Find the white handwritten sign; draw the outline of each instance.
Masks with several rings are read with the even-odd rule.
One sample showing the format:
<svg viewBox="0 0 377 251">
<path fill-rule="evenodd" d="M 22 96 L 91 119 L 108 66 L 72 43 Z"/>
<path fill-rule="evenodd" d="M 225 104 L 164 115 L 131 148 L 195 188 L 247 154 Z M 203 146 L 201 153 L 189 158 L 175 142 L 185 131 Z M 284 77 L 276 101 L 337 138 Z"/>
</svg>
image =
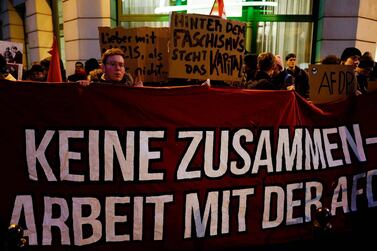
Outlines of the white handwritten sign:
<svg viewBox="0 0 377 251">
<path fill-rule="evenodd" d="M 150 82 L 154 82 L 167 80 L 168 62 L 168 40 L 169 28 L 151 28 L 147 27 L 126 29 L 121 27 L 114 28 L 106 27 L 99 27 L 99 33 L 101 52 L 105 52 L 108 48 L 121 48 L 124 52 L 126 56 L 126 68 L 133 76 L 140 75 L 143 81 Z"/>
</svg>

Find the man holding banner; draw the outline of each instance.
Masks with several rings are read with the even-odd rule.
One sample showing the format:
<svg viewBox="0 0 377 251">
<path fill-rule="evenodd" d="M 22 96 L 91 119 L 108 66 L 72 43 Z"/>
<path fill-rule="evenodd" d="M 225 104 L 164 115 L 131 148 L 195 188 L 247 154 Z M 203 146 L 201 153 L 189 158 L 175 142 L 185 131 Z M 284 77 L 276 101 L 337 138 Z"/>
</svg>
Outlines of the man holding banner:
<svg viewBox="0 0 377 251">
<path fill-rule="evenodd" d="M 107 83 L 120 84 L 128 86 L 143 87 L 143 83 L 138 76 L 136 80 L 134 80 L 131 74 L 127 73 L 125 69 L 125 54 L 121 49 L 117 48 L 113 48 L 105 51 L 102 56 L 102 71 L 103 73 L 99 81 L 102 82 Z M 79 81 L 81 85 L 85 86 L 90 84 L 91 81 L 85 80 L 83 81 Z"/>
</svg>

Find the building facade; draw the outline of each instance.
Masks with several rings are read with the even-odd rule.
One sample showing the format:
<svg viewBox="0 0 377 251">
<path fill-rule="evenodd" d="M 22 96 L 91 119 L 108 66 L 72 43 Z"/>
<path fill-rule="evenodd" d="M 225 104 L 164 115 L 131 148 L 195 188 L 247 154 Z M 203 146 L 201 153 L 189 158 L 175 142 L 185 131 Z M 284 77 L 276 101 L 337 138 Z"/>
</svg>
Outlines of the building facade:
<svg viewBox="0 0 377 251">
<path fill-rule="evenodd" d="M 188 12 L 199 12 L 201 11 L 189 9 L 196 5 L 198 1 L 190 0 L 18 0 L 2 0 L 0 7 L 0 40 L 19 42 L 24 45 L 24 67 L 29 68 L 34 63 L 48 57 L 54 35 L 58 38 L 61 57 L 65 65 L 67 75 L 72 74 L 74 70 L 74 65 L 77 60 L 83 62 L 90 58 L 100 58 L 98 27 L 103 26 L 114 27 L 118 26 L 131 27 L 139 27 L 143 26 L 158 27 L 169 25 L 169 10 L 157 12 L 156 7 L 174 6 Z M 259 53 L 265 51 L 270 51 L 283 57 L 287 54 L 292 52 L 297 54 L 299 63 L 304 67 L 311 63 L 318 62 L 327 55 L 332 54 L 340 56 L 343 49 L 347 47 L 357 47 L 363 52 L 369 51 L 376 56 L 377 34 L 377 2 L 373 0 L 282 0 L 260 1 L 224 0 L 228 18 L 247 22 L 247 51 L 253 53 Z M 209 11 L 213 1 L 208 1 L 207 9 L 202 7 L 203 15 Z M 238 7 L 234 9 L 230 6 L 236 2 Z"/>
</svg>

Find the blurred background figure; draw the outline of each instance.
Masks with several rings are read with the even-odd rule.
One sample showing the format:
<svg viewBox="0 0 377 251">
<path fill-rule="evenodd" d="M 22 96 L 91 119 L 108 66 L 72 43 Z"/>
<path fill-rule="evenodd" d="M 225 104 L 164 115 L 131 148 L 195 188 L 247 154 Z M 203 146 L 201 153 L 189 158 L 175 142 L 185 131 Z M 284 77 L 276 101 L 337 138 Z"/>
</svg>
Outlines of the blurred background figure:
<svg viewBox="0 0 377 251">
<path fill-rule="evenodd" d="M 255 74 L 257 70 L 257 61 L 258 55 L 256 54 L 247 54 L 244 59 L 245 67 L 246 81 L 254 80 L 253 79 Z"/>
<path fill-rule="evenodd" d="M 93 58 L 91 58 L 86 61 L 85 62 L 85 70 L 87 77 L 88 80 L 94 82 L 98 82 L 100 79 L 102 75 L 102 70 L 99 63 L 97 59 Z"/>
<path fill-rule="evenodd" d="M 273 81 L 277 89 L 284 90 L 295 90 L 294 80 L 292 75 L 284 68 L 280 55 L 275 55 L 275 62 L 276 62 L 275 66 L 275 70 L 273 76 Z"/>
<path fill-rule="evenodd" d="M 7 63 L 13 63 L 14 61 L 12 53 L 10 50 L 10 47 L 7 47 L 4 52 L 4 55 L 3 55 Z"/>
<path fill-rule="evenodd" d="M 12 46 L 13 62 L 17 64 L 22 64 L 22 52 L 18 50 L 17 46 Z"/>
<path fill-rule="evenodd" d="M 273 84 L 273 75 L 275 71 L 276 63 L 275 55 L 273 53 L 269 52 L 263 52 L 258 55 L 257 60 L 257 69 L 253 83 L 248 87 L 252 89 L 271 90 L 278 90 L 279 88 Z"/>
<path fill-rule="evenodd" d="M 309 93 L 310 89 L 309 82 L 309 78 L 307 73 L 297 65 L 296 55 L 293 53 L 288 53 L 285 58 L 286 62 L 286 68 L 287 72 L 293 76 L 293 80 L 295 87 L 295 91 L 301 96 L 306 99 L 309 99 Z"/>
<path fill-rule="evenodd" d="M 375 66 L 375 63 L 372 57 L 368 55 L 363 55 L 360 59 L 357 67 L 355 71 L 358 85 L 358 90 L 362 93 L 364 94 L 368 92 L 368 82 L 370 79 L 372 73 Z"/>
<path fill-rule="evenodd" d="M 360 56 L 361 58 L 361 51 L 358 49 L 354 47 L 347 47 L 349 48 L 345 48 L 342 53 L 340 59 L 340 64 L 353 66 L 356 70 L 357 65 L 358 67 Z"/>
<path fill-rule="evenodd" d="M 5 59 L 1 53 L 0 56 L 0 79 L 4 79 L 13 81 L 17 81 L 16 80 L 12 75 L 12 74 L 9 73 L 6 66 L 7 64 Z"/>
<path fill-rule="evenodd" d="M 47 81 L 47 78 L 50 64 L 51 56 L 50 57 L 44 58 L 40 63 L 42 66 L 45 72 L 44 73 Z M 66 72 L 63 63 L 63 62 L 60 58 L 60 67 L 62 79 L 63 82 L 65 82 L 67 81 Z"/>
<path fill-rule="evenodd" d="M 77 61 L 75 64 L 75 70 L 74 74 L 68 76 L 68 81 L 71 82 L 75 82 L 81 80 L 85 80 L 87 79 L 87 75 L 84 69 L 84 64 L 81 62 Z"/>
<path fill-rule="evenodd" d="M 29 80 L 42 82 L 46 80 L 45 72 L 43 67 L 39 64 L 34 64 L 32 66 L 28 72 L 28 78 Z"/>
<path fill-rule="evenodd" d="M 100 66 L 97 59 L 93 58 L 91 58 L 85 61 L 85 69 L 86 75 L 89 75 L 92 70 L 95 70 L 100 68 Z"/>
<path fill-rule="evenodd" d="M 321 64 L 340 64 L 340 59 L 335 55 L 332 54 L 328 55 L 324 58 L 321 60 Z"/>
</svg>

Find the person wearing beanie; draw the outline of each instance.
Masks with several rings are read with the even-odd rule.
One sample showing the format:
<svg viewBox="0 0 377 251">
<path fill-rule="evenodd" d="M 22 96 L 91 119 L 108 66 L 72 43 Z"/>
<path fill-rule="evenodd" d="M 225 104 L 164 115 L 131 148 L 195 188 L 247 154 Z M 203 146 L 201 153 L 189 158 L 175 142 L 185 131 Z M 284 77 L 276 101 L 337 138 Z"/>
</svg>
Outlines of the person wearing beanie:
<svg viewBox="0 0 377 251">
<path fill-rule="evenodd" d="M 358 90 L 362 93 L 364 94 L 368 92 L 368 81 L 375 66 L 375 62 L 374 62 L 373 58 L 367 55 L 363 55 L 360 59 L 360 62 L 358 66 L 355 71 L 358 85 Z"/>
<path fill-rule="evenodd" d="M 344 65 L 348 65 L 352 66 L 356 69 L 360 61 L 359 60 L 361 56 L 361 51 L 358 49 L 354 47 L 348 47 L 346 48 L 345 48 L 341 55 L 340 60 L 340 64 Z"/>
<path fill-rule="evenodd" d="M 33 64 L 28 73 L 29 75 L 29 80 L 42 82 L 46 80 L 45 71 L 43 67 L 39 64 Z"/>
</svg>

